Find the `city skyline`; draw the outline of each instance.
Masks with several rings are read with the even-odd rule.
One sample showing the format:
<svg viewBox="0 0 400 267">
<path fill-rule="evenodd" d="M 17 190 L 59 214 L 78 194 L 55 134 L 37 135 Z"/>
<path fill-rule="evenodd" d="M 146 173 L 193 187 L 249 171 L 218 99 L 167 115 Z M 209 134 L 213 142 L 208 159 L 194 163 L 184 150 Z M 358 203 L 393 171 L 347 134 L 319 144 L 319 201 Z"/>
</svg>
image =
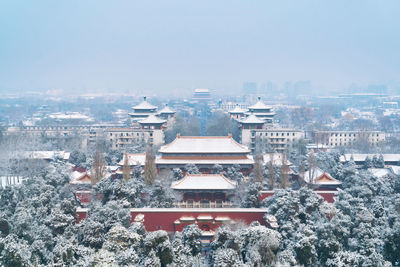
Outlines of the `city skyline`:
<svg viewBox="0 0 400 267">
<path fill-rule="evenodd" d="M 111 4 L 105 1 L 88 1 L 82 2 L 60 1 L 56 3 L 49 1 L 22 2 L 6 1 L 0 4 L 0 32 L 2 39 L 0 46 L 0 93 L 35 91 L 45 92 L 78 93 L 138 93 L 147 91 L 157 94 L 173 91 L 179 92 L 201 88 L 209 88 L 221 93 L 228 89 L 233 92 L 240 91 L 244 82 L 250 81 L 262 84 L 271 81 L 282 86 L 287 81 L 310 81 L 313 86 L 321 91 L 334 91 L 346 89 L 354 83 L 367 87 L 370 83 L 399 87 L 400 53 L 400 38 L 395 34 L 399 27 L 399 3 L 395 1 L 336 1 L 332 3 L 321 3 L 309 1 L 299 3 L 287 1 L 276 3 L 269 1 L 257 1 L 250 3 L 242 1 L 198 2 L 173 1 L 152 3 L 125 1 Z"/>
</svg>

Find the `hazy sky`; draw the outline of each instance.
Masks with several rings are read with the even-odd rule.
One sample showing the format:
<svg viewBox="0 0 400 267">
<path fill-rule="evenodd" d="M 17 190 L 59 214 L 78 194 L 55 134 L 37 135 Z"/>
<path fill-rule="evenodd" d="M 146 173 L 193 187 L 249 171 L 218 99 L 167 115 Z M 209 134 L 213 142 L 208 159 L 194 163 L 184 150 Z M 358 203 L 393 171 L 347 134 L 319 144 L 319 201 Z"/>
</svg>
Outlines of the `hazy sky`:
<svg viewBox="0 0 400 267">
<path fill-rule="evenodd" d="M 354 1 L 350 0 L 318 1 L 293 0 L 265 1 L 204 0 L 200 1 L 100 0 L 48 0 L 0 0 L 0 92 L 53 90 L 97 92 L 101 90 L 131 92 L 139 89 L 159 91 L 186 88 L 239 89 L 245 81 L 282 83 L 286 81 L 311 80 L 313 84 L 329 88 L 340 88 L 353 83 L 375 83 L 398 82 L 400 78 L 400 0 Z"/>
</svg>

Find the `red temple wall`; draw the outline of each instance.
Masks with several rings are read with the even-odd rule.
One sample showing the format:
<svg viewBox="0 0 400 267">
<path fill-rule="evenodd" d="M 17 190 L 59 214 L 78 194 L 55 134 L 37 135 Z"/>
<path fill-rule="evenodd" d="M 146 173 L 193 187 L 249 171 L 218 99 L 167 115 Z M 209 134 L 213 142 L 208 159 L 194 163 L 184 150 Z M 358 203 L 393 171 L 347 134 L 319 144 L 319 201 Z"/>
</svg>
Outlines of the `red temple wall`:
<svg viewBox="0 0 400 267">
<path fill-rule="evenodd" d="M 213 221 L 217 217 L 229 217 L 233 221 L 238 222 L 242 222 L 248 224 L 254 221 L 258 221 L 261 224 L 265 225 L 265 222 L 263 218 L 266 212 L 229 212 L 209 211 L 205 212 L 193 211 L 184 212 L 180 211 L 172 212 L 167 211 L 155 212 L 151 212 L 131 211 L 131 223 L 138 214 L 144 214 L 144 224 L 147 231 L 151 231 L 164 230 L 168 232 L 182 231 L 184 226 L 196 223 L 201 230 L 205 224 L 211 231 L 216 229 L 224 223 Z M 179 224 L 174 224 L 174 222 L 182 217 L 194 217 L 196 220 L 198 216 L 209 216 L 213 217 L 213 220 L 207 221 L 187 222 Z"/>
</svg>

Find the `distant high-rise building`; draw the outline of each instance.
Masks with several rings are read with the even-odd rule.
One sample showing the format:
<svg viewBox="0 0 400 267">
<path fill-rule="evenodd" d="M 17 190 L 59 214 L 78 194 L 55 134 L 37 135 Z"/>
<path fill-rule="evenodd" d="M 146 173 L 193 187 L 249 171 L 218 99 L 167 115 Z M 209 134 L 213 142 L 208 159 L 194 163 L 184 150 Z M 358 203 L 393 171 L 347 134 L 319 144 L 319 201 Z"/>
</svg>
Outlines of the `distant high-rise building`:
<svg viewBox="0 0 400 267">
<path fill-rule="evenodd" d="M 193 100 L 198 101 L 205 102 L 210 100 L 211 98 L 210 90 L 208 89 L 195 89 L 194 91 Z"/>
<path fill-rule="evenodd" d="M 253 82 L 245 82 L 243 85 L 243 92 L 246 94 L 256 94 L 257 92 L 257 83 Z"/>
</svg>

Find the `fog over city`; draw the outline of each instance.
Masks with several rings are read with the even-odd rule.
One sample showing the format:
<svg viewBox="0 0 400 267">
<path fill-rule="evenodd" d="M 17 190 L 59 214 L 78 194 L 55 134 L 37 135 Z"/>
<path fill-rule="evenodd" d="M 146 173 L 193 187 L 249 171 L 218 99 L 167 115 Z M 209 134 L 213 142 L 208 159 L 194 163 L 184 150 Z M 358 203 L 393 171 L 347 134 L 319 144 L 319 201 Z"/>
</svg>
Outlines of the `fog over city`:
<svg viewBox="0 0 400 267">
<path fill-rule="evenodd" d="M 400 87 L 399 75 L 400 69 L 400 22 L 400 4 L 397 0 L 379 1 L 242 1 L 131 1 L 127 0 L 117 1 L 39 1 L 0 1 L 0 94 L 9 94 L 23 92 L 48 92 L 54 94 L 100 93 L 121 93 L 132 94 L 148 92 L 167 95 L 187 93 L 196 88 L 210 88 L 221 94 L 239 93 L 244 82 L 256 82 L 261 85 L 271 82 L 279 89 L 283 89 L 286 82 L 309 81 L 308 92 L 323 94 L 383 85 L 398 92 Z"/>
<path fill-rule="evenodd" d="M 400 0 L 274 1 L 192 1 L 174 0 L 152 1 L 120 0 L 0 0 L 0 267 L 48 266 L 61 267 L 125 266 L 164 267 L 295 267 L 299 266 L 344 267 L 400 267 Z"/>
</svg>

